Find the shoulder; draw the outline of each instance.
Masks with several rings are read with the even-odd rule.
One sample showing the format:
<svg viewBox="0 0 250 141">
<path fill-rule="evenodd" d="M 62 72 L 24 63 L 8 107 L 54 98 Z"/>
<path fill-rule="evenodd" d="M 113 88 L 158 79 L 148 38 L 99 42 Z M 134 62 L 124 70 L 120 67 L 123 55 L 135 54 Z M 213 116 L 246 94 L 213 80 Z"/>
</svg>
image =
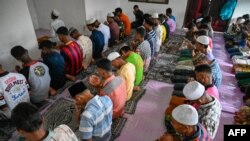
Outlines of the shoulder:
<svg viewBox="0 0 250 141">
<path fill-rule="evenodd" d="M 74 141 L 78 140 L 77 139 L 77 138 L 74 133 L 67 125 L 63 124 L 61 125 L 60 125 L 54 129 L 54 133 L 55 133 L 53 138 L 56 140 L 65 141 L 69 140 Z"/>
</svg>

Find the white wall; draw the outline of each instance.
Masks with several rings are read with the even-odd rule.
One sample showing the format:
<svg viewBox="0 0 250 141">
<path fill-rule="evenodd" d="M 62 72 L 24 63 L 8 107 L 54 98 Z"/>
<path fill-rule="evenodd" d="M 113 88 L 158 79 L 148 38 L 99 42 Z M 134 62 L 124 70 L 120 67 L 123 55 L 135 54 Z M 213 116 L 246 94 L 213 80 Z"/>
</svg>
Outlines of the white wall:
<svg viewBox="0 0 250 141">
<path fill-rule="evenodd" d="M 15 66 L 18 62 L 10 55 L 10 50 L 13 46 L 17 45 L 21 45 L 23 46 L 30 51 L 31 57 L 36 57 L 40 56 L 37 47 L 36 35 L 35 34 L 31 18 L 27 4 L 26 0 L 1 0 L 0 3 L 0 32 L 1 30 L 0 39 L 0 62 L 6 70 L 14 70 Z"/>
<path fill-rule="evenodd" d="M 233 15 L 232 18 L 232 22 L 236 21 L 237 18 L 245 14 L 250 14 L 250 0 L 238 0 L 238 2 Z"/>
<path fill-rule="evenodd" d="M 166 9 L 169 7 L 171 7 L 173 12 L 173 14 L 176 18 L 177 24 L 177 28 L 181 29 L 180 28 L 182 27 L 185 15 L 187 3 L 187 0 L 169 0 L 169 4 L 160 4 L 146 3 L 134 2 L 130 2 L 127 0 L 120 0 L 121 7 L 126 14 L 130 17 L 131 23 L 134 19 L 133 11 L 133 7 L 136 3 L 138 5 L 141 10 L 145 13 L 147 13 L 151 14 L 155 12 L 162 13 L 166 14 L 165 13 Z"/>
<path fill-rule="evenodd" d="M 37 14 L 34 3 L 34 0 L 27 0 L 27 2 L 29 10 L 33 24 L 34 28 L 37 29 L 39 28 L 39 26 Z"/>
<path fill-rule="evenodd" d="M 85 25 L 86 14 L 85 13 L 85 6 L 84 1 L 86 0 L 35 0 L 34 2 L 35 8 L 37 12 L 38 21 L 39 23 L 39 27 L 45 29 L 50 29 L 51 16 L 51 12 L 54 8 L 55 9 L 60 12 L 60 14 L 59 18 L 63 20 L 65 23 L 67 27 L 73 26 L 77 28 L 79 31 L 83 31 L 83 25 Z"/>
</svg>

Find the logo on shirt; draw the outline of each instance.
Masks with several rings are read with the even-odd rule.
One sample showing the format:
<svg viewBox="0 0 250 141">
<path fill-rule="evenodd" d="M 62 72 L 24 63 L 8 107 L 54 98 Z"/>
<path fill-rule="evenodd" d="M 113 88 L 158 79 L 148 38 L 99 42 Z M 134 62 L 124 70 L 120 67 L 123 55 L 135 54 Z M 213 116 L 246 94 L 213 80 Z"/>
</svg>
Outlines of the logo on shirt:
<svg viewBox="0 0 250 141">
<path fill-rule="evenodd" d="M 34 68 L 34 74 L 37 76 L 44 76 L 45 74 L 45 68 L 42 66 L 38 66 Z"/>
</svg>

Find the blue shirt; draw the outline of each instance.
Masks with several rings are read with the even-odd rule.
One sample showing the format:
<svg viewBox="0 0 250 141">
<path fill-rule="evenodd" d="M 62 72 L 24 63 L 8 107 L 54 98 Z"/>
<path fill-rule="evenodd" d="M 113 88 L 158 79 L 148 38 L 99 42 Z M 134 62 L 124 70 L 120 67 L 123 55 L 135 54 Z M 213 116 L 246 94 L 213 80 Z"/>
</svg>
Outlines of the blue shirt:
<svg viewBox="0 0 250 141">
<path fill-rule="evenodd" d="M 149 31 L 145 37 L 145 41 L 146 40 L 149 42 L 151 50 L 151 57 L 154 56 L 156 45 L 156 34 L 154 30 L 151 30 L 150 33 Z"/>
<path fill-rule="evenodd" d="M 107 96 L 99 96 L 97 95 L 89 101 L 86 106 L 84 111 L 81 115 L 80 125 L 79 128 L 81 135 L 81 139 L 88 139 L 92 138 L 93 140 L 94 141 L 109 141 L 109 140 L 111 136 L 112 113 L 113 104 L 112 103 L 111 99 Z"/>
<path fill-rule="evenodd" d="M 216 60 L 214 59 L 210 65 L 212 70 L 212 76 L 213 84 L 218 88 L 220 85 L 222 81 L 222 75 L 220 67 Z"/>
<path fill-rule="evenodd" d="M 197 130 L 196 131 L 193 135 L 188 137 L 184 137 L 184 141 L 212 141 L 211 136 L 209 136 L 209 135 L 204 127 L 199 123 L 196 127 Z"/>
<path fill-rule="evenodd" d="M 99 31 L 95 29 L 96 30 L 93 30 L 91 35 L 90 38 L 92 40 L 93 46 L 93 57 L 94 59 L 98 59 L 102 57 L 102 52 L 105 44 L 104 35 Z"/>
<path fill-rule="evenodd" d="M 169 17 L 174 20 L 175 21 L 176 21 L 175 17 L 172 15 Z"/>
</svg>

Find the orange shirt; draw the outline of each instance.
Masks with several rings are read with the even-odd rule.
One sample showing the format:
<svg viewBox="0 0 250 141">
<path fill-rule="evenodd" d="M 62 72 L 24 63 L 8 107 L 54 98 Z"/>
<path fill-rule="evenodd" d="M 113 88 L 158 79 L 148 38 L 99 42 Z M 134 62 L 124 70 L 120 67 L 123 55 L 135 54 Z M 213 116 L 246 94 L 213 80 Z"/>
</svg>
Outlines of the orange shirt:
<svg viewBox="0 0 250 141">
<path fill-rule="evenodd" d="M 117 77 L 113 75 L 104 81 L 103 87 L 100 93 L 101 96 L 105 95 L 109 96 L 112 101 L 113 105 L 113 119 L 122 116 L 123 112 L 124 112 L 124 108 L 127 96 L 127 91 L 125 82 L 122 77 L 118 76 Z"/>
<path fill-rule="evenodd" d="M 125 27 L 125 33 L 124 31 L 125 36 L 129 36 L 130 35 L 131 27 L 131 23 L 128 16 L 123 13 L 122 12 L 120 18 L 123 23 Z"/>
</svg>

